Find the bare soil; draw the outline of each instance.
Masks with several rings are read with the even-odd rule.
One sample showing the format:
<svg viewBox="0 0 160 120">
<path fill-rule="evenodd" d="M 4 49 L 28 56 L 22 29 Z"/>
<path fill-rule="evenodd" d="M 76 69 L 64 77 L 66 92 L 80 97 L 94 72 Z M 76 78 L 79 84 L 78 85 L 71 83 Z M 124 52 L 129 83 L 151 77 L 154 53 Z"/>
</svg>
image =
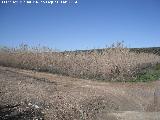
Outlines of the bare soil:
<svg viewBox="0 0 160 120">
<path fill-rule="evenodd" d="M 145 83 L 130 83 L 110 82 L 106 82 L 80 79 L 40 72 L 31 71 L 18 69 L 14 68 L 4 67 L 0 67 L 0 120 L 160 120 L 160 81 L 157 81 Z"/>
</svg>

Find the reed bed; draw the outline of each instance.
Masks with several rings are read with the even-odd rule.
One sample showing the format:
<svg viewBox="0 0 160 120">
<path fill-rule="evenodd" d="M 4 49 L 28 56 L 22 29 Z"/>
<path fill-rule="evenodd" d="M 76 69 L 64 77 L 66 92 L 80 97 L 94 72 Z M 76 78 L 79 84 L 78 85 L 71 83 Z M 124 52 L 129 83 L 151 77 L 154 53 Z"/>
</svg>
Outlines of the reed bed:
<svg viewBox="0 0 160 120">
<path fill-rule="evenodd" d="M 39 48 L 37 47 L 31 48 L 26 45 L 21 45 L 21 47 L 15 48 L 1 48 L 0 51 L 0 65 L 19 68 L 40 71 L 44 71 L 75 77 L 89 79 L 98 79 L 110 81 L 128 81 L 133 78 L 140 72 L 144 69 L 151 67 L 160 62 L 160 56 L 150 53 L 141 53 L 131 52 L 128 48 L 124 47 L 121 43 L 116 43 L 110 47 L 106 48 L 101 51 L 100 52 L 96 50 L 83 52 L 82 51 L 78 52 L 74 51 L 75 52 L 56 52 L 50 49 L 44 48 L 46 49 Z"/>
</svg>

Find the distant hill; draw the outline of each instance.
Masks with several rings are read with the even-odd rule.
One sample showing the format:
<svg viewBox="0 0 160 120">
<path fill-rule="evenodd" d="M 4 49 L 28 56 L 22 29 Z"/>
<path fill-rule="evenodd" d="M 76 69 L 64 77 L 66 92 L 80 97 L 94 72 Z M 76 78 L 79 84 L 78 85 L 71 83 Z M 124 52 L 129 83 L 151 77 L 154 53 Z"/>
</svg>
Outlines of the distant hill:
<svg viewBox="0 0 160 120">
<path fill-rule="evenodd" d="M 140 53 L 139 52 L 152 53 L 159 55 L 160 55 L 160 47 L 152 47 L 148 48 L 131 48 L 130 51 L 136 52 Z"/>
<path fill-rule="evenodd" d="M 159 55 L 160 55 L 160 47 L 151 47 L 149 48 L 130 48 L 129 47 L 130 51 L 140 53 L 140 52 L 149 53 L 153 53 Z M 64 51 L 64 53 L 71 52 L 77 52 L 75 53 L 84 52 L 92 52 L 96 50 L 96 51 L 100 53 L 105 49 L 93 49 L 89 50 L 83 50 L 69 51 Z"/>
</svg>

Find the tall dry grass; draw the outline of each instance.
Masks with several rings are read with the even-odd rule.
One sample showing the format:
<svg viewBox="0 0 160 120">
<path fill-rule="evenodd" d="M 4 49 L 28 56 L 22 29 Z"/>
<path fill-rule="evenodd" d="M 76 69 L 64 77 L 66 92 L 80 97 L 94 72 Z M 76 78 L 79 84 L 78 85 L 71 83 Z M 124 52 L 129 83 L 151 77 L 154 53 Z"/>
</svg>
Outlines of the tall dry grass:
<svg viewBox="0 0 160 120">
<path fill-rule="evenodd" d="M 160 56 L 154 55 L 156 54 L 146 53 L 136 53 L 132 52 L 127 48 L 123 47 L 123 44 L 119 43 L 115 43 L 112 47 L 107 48 L 100 52 L 96 51 L 97 50 L 92 51 L 82 52 L 55 52 L 52 50 L 45 48 L 46 49 L 36 48 L 31 48 L 25 45 L 21 45 L 21 47 L 12 49 L 6 48 L 2 48 L 0 51 L 0 65 L 20 68 L 41 71 L 46 71 L 54 73 L 57 73 L 70 76 L 84 78 L 88 78 L 101 79 L 113 81 L 119 81 L 128 80 L 133 77 L 142 70 L 148 67 L 150 67 L 154 65 L 159 62 L 160 62 Z"/>
</svg>

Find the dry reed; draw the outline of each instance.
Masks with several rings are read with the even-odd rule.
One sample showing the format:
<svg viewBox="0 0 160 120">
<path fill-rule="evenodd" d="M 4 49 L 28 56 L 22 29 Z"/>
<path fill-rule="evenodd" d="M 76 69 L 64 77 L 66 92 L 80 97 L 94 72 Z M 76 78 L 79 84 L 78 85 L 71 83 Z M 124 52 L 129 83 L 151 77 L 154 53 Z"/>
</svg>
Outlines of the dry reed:
<svg viewBox="0 0 160 120">
<path fill-rule="evenodd" d="M 21 45 L 21 47 L 12 49 L 6 48 L 2 48 L 0 51 L 0 65 L 20 68 L 41 71 L 46 71 L 70 76 L 75 77 L 85 78 L 102 79 L 112 81 L 124 81 L 128 80 L 133 77 L 142 70 L 148 67 L 150 67 L 154 65 L 159 62 L 160 62 L 160 56 L 154 55 L 156 54 L 146 53 L 138 53 L 132 52 L 127 48 L 123 47 L 123 44 L 119 43 L 116 44 L 109 48 L 104 49 L 100 52 L 96 50 L 83 52 L 55 52 L 52 50 L 45 48 L 46 49 L 36 48 L 31 48 L 25 45 Z"/>
</svg>

